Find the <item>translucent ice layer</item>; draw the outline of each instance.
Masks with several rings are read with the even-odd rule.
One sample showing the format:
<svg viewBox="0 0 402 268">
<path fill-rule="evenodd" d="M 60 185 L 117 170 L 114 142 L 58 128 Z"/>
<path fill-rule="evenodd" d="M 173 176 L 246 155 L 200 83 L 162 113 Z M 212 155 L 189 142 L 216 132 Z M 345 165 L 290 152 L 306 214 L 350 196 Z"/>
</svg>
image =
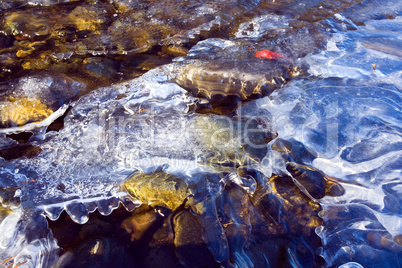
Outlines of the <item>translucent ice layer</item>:
<svg viewBox="0 0 402 268">
<path fill-rule="evenodd" d="M 265 155 L 267 142 L 276 136 L 270 130 L 268 118 L 227 117 L 214 115 L 206 116 L 187 113 L 195 100 L 187 96 L 186 91 L 176 84 L 167 81 L 172 66 L 168 66 L 163 69 L 157 69 L 129 83 L 102 89 L 83 98 L 75 104 L 65 119 L 63 129 L 58 132 L 49 132 L 32 144 L 41 148 L 37 157 L 15 159 L 3 165 L 1 172 L 5 175 L 13 177 L 21 190 L 22 207 L 26 209 L 41 206 L 51 219 L 56 219 L 64 208 L 76 222 L 85 223 L 88 213 L 98 208 L 101 213 L 108 215 L 124 199 L 126 194 L 120 192 L 119 186 L 132 172 L 140 170 L 148 173 L 153 171 L 162 169 L 167 172 L 190 179 L 194 174 L 207 171 L 218 172 L 227 170 L 234 165 L 256 165 Z"/>
<path fill-rule="evenodd" d="M 43 73 L 21 78 L 14 81 L 0 83 L 0 133 L 9 133 L 30 130 L 36 127 L 49 125 L 55 119 L 65 112 L 67 106 L 72 100 L 77 98 L 79 94 L 85 91 L 86 85 L 75 80 L 62 75 L 51 75 Z M 55 111 L 56 115 L 52 115 Z M 48 120 L 45 122 L 42 120 Z"/>
<path fill-rule="evenodd" d="M 184 43 L 219 25 L 232 25 L 230 21 L 246 10 L 255 17 L 237 22 L 227 35 L 235 39 L 211 38 L 200 42 L 191 49 L 186 57 L 176 58 L 173 63 L 151 70 L 141 77 L 122 83 L 100 88 L 72 102 L 79 90 L 64 98 L 60 80 L 42 76 L 23 77 L 12 85 L 22 97 L 39 99 L 56 111 L 44 121 L 0 129 L 0 196 L 2 206 L 13 209 L 1 224 L 0 245 L 0 261 L 10 266 L 47 267 L 54 265 L 59 248 L 44 219 L 57 220 L 64 210 L 76 223 L 85 224 L 96 209 L 103 215 L 108 215 L 122 203 L 129 212 L 138 207 L 141 201 L 153 205 L 154 199 L 176 197 L 174 205 L 166 201 L 154 203 L 167 209 L 187 208 L 176 215 L 172 222 L 185 222 L 189 213 L 202 231 L 199 241 L 203 242 L 216 262 L 225 267 L 313 267 L 321 263 L 326 267 L 356 268 L 377 266 L 386 267 L 399 267 L 402 259 L 402 206 L 401 61 L 401 26 L 400 8 L 390 0 L 376 10 L 377 1 L 318 1 L 290 2 L 248 1 L 244 7 L 234 1 L 227 3 L 232 9 L 215 19 L 207 15 L 215 14 L 214 5 L 200 4 L 196 10 L 207 17 L 177 36 Z M 213 109 L 197 113 L 199 107 L 214 98 L 220 101 L 227 92 L 240 99 L 238 106 L 223 115 Z M 267 93 L 258 96 L 272 95 L 256 100 L 238 92 L 249 84 L 255 89 L 265 79 L 276 85 Z M 181 194 L 162 183 L 141 183 L 139 178 L 147 180 L 149 176 L 156 180 L 160 177 L 183 182 L 189 190 Z M 284 56 L 278 61 L 255 59 L 255 51 L 268 48 Z M 64 126 L 57 132 L 46 127 L 64 114 Z M 24 145 L 13 135 L 25 132 L 33 134 Z M 25 150 L 23 154 L 15 153 L 9 158 L 3 151 L 11 148 Z M 140 1 L 122 1 L 121 9 L 129 9 Z M 125 182 L 134 185 L 132 197 L 122 186 Z M 176 245 L 186 239 L 177 227 Z M 183 252 L 178 252 L 182 264 L 190 263 Z M 55 101 L 52 84 L 64 102 Z M 281 12 L 267 15 L 262 11 L 279 8 Z M 5 82 L 2 88 L 6 97 L 12 93 Z M 159 197 L 152 188 L 156 185 L 163 188 Z M 161 46 L 157 31 L 151 40 Z M 300 69 L 307 70 L 294 77 L 292 71 Z M 170 34 L 163 40 L 175 41 Z M 149 13 L 163 14 L 161 9 Z M 115 39 L 127 41 L 118 34 Z M 50 4 L 62 1 L 41 1 Z"/>
<path fill-rule="evenodd" d="M 402 68 L 399 47 L 401 36 L 394 31 L 401 28 L 399 16 L 393 20 L 381 20 L 369 21 L 365 27 L 357 27 L 356 31 L 334 34 L 327 44 L 327 49 L 318 54 L 307 56 L 304 60 L 308 61 L 310 73 L 317 77 L 309 81 L 303 80 L 295 81 L 288 87 L 254 103 L 248 104 L 250 110 L 267 111 L 279 138 L 286 140 L 281 142 L 288 150 L 285 154 L 277 149 L 277 141 L 272 142 L 266 160 L 273 172 L 279 174 L 284 171 L 288 161 L 309 164 L 338 180 L 346 191 L 342 196 L 334 197 L 326 196 L 319 201 L 323 207 L 321 214 L 325 222 L 316 231 L 323 241 L 322 255 L 329 267 L 361 267 L 371 267 L 375 262 L 387 267 L 392 267 L 401 257 L 401 243 L 402 227 L 399 192 L 402 186 L 401 175 L 402 166 L 401 97 L 400 70 Z M 300 155 L 294 152 L 301 145 L 305 153 Z M 343 264 L 355 259 L 356 263 Z"/>
<path fill-rule="evenodd" d="M 2 261 L 1 264 L 6 266 L 13 267 L 21 266 L 26 267 L 48 267 L 53 264 L 56 256 L 56 254 L 59 249 L 57 242 L 53 237 L 47 226 L 45 218 L 38 212 L 23 213 L 17 210 L 11 213 L 0 225 L 2 231 L 0 235 L 0 257 Z"/>
</svg>

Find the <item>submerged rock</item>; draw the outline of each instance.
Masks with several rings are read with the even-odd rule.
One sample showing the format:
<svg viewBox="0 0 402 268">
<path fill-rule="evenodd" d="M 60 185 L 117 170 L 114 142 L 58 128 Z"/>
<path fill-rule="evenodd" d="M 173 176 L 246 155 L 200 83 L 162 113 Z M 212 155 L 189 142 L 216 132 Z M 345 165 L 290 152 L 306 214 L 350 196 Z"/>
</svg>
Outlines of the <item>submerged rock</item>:
<svg viewBox="0 0 402 268">
<path fill-rule="evenodd" d="M 1 172 L 0 175 L 1 180 L 0 181 L 0 208 L 1 206 L 3 212 L 9 211 L 8 210 L 8 209 L 18 207 L 20 204 L 20 194 L 21 192 L 20 187 L 18 187 L 12 179 L 12 175 L 6 172 Z"/>
<path fill-rule="evenodd" d="M 294 2 L 278 1 L 267 3 L 263 1 L 241 1 L 237 0 L 223 1 L 205 1 L 195 0 L 191 2 L 176 3 L 178 1 L 81 1 L 79 6 L 67 3 L 75 1 L 51 1 L 47 0 L 27 1 L 22 0 L 3 5 L 3 18 L 0 28 L 0 58 L 4 59 L 0 64 L 1 68 L 0 76 L 7 78 L 34 70 L 51 70 L 68 74 L 79 75 L 91 82 L 91 78 L 99 78 L 96 72 L 88 72 L 84 75 L 83 60 L 93 57 L 101 57 L 106 61 L 111 59 L 116 61 L 112 68 L 106 64 L 105 68 L 116 74 L 107 78 L 105 84 L 136 76 L 122 66 L 122 57 L 143 53 L 160 54 L 159 66 L 165 61 L 162 57 L 169 58 L 186 55 L 188 50 L 198 41 L 213 37 L 247 39 L 252 40 L 249 44 L 258 46 L 267 41 L 272 46 L 281 47 L 279 52 L 286 51 L 294 60 L 323 45 L 324 34 L 314 30 L 314 25 L 339 12 L 362 1 L 340 1 L 336 4 L 332 4 L 328 1 L 318 4 L 311 0 L 302 5 Z M 24 7 L 17 10 L 11 9 L 20 5 Z M 3 47 L 1 39 L 5 40 Z"/>
<path fill-rule="evenodd" d="M 25 125 L 28 123 L 41 121 L 49 117 L 52 113 L 60 108 L 64 105 L 67 105 L 85 91 L 86 85 L 74 79 L 61 75 L 44 73 L 21 78 L 11 82 L 6 82 L 0 83 L 0 97 L 2 100 L 0 103 L 0 127 L 13 127 Z"/>
<path fill-rule="evenodd" d="M 401 252 L 401 205 L 399 107 L 400 93 L 398 53 L 389 44 L 381 48 L 383 42 L 399 39 L 400 18 L 388 15 L 370 22 L 367 27 L 357 26 L 350 18 L 363 7 L 377 5 L 376 1 L 366 1 L 345 13 L 341 11 L 362 1 L 183 1 L 80 1 L 77 5 L 63 1 L 42 0 L 28 1 L 20 0 L 0 4 L 0 9 L 23 4 L 14 10 L 2 10 L 0 30 L 0 77 L 5 79 L 0 86 L 1 101 L 29 106 L 32 113 L 22 124 L 62 115 L 61 107 L 72 105 L 62 120 L 64 125 L 57 133 L 45 123 L 35 130 L 27 125 L 18 126 L 20 106 L 4 106 L 0 112 L 6 119 L 0 132 L 0 194 L 2 206 L 14 209 L 2 223 L 0 262 L 6 266 L 51 267 L 55 266 L 178 267 L 208 266 L 213 267 L 333 267 L 380 265 L 394 267 Z M 150 72 L 132 81 L 105 87 L 86 95 L 89 89 L 139 75 L 146 71 Z M 308 65 L 311 76 L 294 79 L 302 62 Z M 112 211 L 120 208 L 127 214 L 117 217 Z M 386 33 L 377 39 L 368 40 L 385 29 Z M 96 210 L 100 212 L 96 221 L 91 218 Z M 8 111 L 18 115 L 10 121 Z M 48 74 L 36 73 L 43 69 L 50 70 Z M 53 72 L 66 73 L 55 78 Z M 377 8 L 368 15 L 377 16 Z M 43 215 L 50 219 L 47 225 Z"/>
<path fill-rule="evenodd" d="M 53 111 L 43 104 L 38 99 L 16 98 L 11 97 L 5 101 L 0 103 L 0 126 L 19 126 L 27 124 L 27 123 L 41 121 L 49 116 Z"/>
<path fill-rule="evenodd" d="M 1 223 L 7 216 L 8 215 L 12 212 L 12 210 L 4 207 L 1 204 L 0 207 L 0 225 Z"/>
<path fill-rule="evenodd" d="M 107 237 L 100 238 L 90 239 L 75 248 L 71 251 L 64 254 L 60 257 L 54 267 L 81 267 L 85 266 L 92 267 L 97 267 L 101 268 L 106 266 L 119 268 L 124 267 L 131 267 L 136 266 L 135 261 L 126 254 L 123 246 L 118 244 L 113 238 Z"/>
<path fill-rule="evenodd" d="M 212 60 L 200 60 L 187 64 L 181 68 L 179 73 L 175 80 L 179 85 L 189 90 L 192 95 L 207 100 L 207 104 L 202 104 L 198 106 L 198 111 L 204 113 L 212 111 L 221 114 L 226 114 L 233 111 L 237 108 L 239 102 L 259 97 L 267 96 L 291 79 L 293 70 L 292 63 L 288 60 L 270 60 L 258 59 L 251 55 L 250 57 L 241 59 L 220 58 Z"/>
<path fill-rule="evenodd" d="M 153 193 L 149 194 L 149 190 L 142 191 L 141 195 L 147 196 L 144 200 L 154 206 L 163 206 L 173 210 L 179 207 L 188 195 L 182 193 L 182 188 L 191 189 L 192 195 L 187 204 L 187 209 L 180 208 L 173 216 L 174 244 L 176 253 L 182 264 L 187 267 L 213 265 L 217 262 L 227 266 L 243 264 L 247 266 L 257 262 L 276 266 L 280 263 L 292 263 L 294 258 L 305 265 L 319 265 L 323 260 L 314 252 L 321 245 L 319 237 L 313 231 L 322 224 L 322 219 L 317 215 L 321 210 L 320 204 L 304 193 L 305 189 L 288 177 L 282 177 L 275 175 L 269 178 L 255 171 L 242 169 L 239 174 L 223 175 L 219 178 L 201 176 L 206 181 L 194 181 L 190 186 L 176 187 L 179 191 L 174 195 L 170 190 L 168 201 L 164 192 L 165 188 L 158 179 L 165 183 L 165 178 L 169 178 L 176 183 L 179 178 L 162 172 L 147 175 L 133 176 L 128 180 L 131 185 L 137 177 L 139 186 L 144 180 L 156 187 Z M 133 215 L 133 220 L 126 220 L 134 223 L 131 237 L 136 237 L 134 241 L 138 240 L 141 236 L 143 231 L 135 231 L 136 226 L 149 226 L 142 230 L 149 230 L 150 226 L 156 223 L 155 212 L 149 211 L 144 214 Z M 256 185 L 254 190 L 248 192 L 249 188 L 244 188 L 237 181 L 250 176 Z M 257 254 L 261 244 L 266 246 L 264 241 L 274 241 L 276 246 L 270 250 L 272 254 L 265 252 L 261 255 Z M 170 241 L 165 238 L 161 240 L 156 237 L 168 237 L 168 232 L 164 235 L 157 235 L 159 231 L 153 236 L 157 246 Z M 322 176 L 317 183 L 325 183 L 326 179 Z M 160 200 L 152 203 L 148 200 L 153 200 L 157 195 Z M 286 254 L 281 258 L 272 256 L 276 254 Z M 171 205 L 171 200 L 178 201 L 176 206 Z M 290 248 L 290 253 L 286 252 L 285 248 Z M 309 174 L 305 174 L 305 179 L 309 178 Z M 141 189 L 137 190 L 136 199 Z M 129 230 L 126 223 L 124 229 Z M 140 225 L 138 221 L 145 222 Z"/>
<path fill-rule="evenodd" d="M 217 35 L 228 36 L 231 27 L 248 12 L 257 7 L 259 1 L 199 1 L 178 3 L 174 1 L 122 1 L 88 1 L 80 3 L 78 7 L 57 1 L 39 1 L 19 1 L 26 6 L 18 11 L 5 9 L 17 3 L 4 6 L 3 19 L 0 29 L 5 38 L 10 38 L 13 42 L 6 42 L 7 46 L 0 51 L 0 55 L 9 55 L 7 61 L 0 64 L 9 72 L 1 72 L 2 76 L 7 77 L 12 74 L 25 70 L 51 69 L 66 73 L 82 71 L 81 64 L 83 59 L 94 56 L 111 57 L 118 61 L 121 55 L 130 55 L 157 50 L 163 55 L 168 57 L 185 55 L 189 46 L 193 45 L 196 41 Z M 118 80 L 124 77 L 132 77 L 129 72 L 119 73 L 123 70 L 117 64 L 112 71 L 120 74 L 110 80 Z"/>
<path fill-rule="evenodd" d="M 332 196 L 339 196 L 343 195 L 345 191 L 341 185 L 335 181 L 331 180 L 319 171 L 313 168 L 305 166 L 298 165 L 294 163 L 289 163 L 287 167 L 288 170 L 292 175 L 297 183 L 300 183 L 303 188 L 307 191 L 306 193 L 310 195 L 315 199 L 320 199 L 327 195 Z"/>
<path fill-rule="evenodd" d="M 182 179 L 169 174 L 161 172 L 149 174 L 135 174 L 125 181 L 124 186 L 131 195 L 141 201 L 152 206 L 163 206 L 173 210 L 177 209 L 178 207 L 182 205 L 190 193 L 186 182 Z"/>
<path fill-rule="evenodd" d="M 144 233 L 148 231 L 152 225 L 156 222 L 157 218 L 157 214 L 154 210 L 149 210 L 142 213 L 136 213 L 132 216 L 128 218 L 123 221 L 121 227 L 127 231 L 131 236 L 131 241 L 137 241 L 141 239 L 143 237 Z"/>
<path fill-rule="evenodd" d="M 181 86 L 189 91 L 193 96 L 198 97 L 200 101 L 197 106 L 197 112 L 205 113 L 212 112 L 220 114 L 227 114 L 233 112 L 238 106 L 240 102 L 247 101 L 269 95 L 284 85 L 295 76 L 300 75 L 300 68 L 295 64 L 293 60 L 284 55 L 276 53 L 277 57 L 273 58 L 262 58 L 258 56 L 257 46 L 265 47 L 264 46 L 272 47 L 272 44 L 253 43 L 246 41 L 229 41 L 215 38 L 206 40 L 200 42 L 189 51 L 188 57 L 177 59 L 178 63 L 176 67 L 178 73 L 172 79 Z"/>
<path fill-rule="evenodd" d="M 216 264 L 202 237 L 202 227 L 196 216 L 187 210 L 182 210 L 175 214 L 173 221 L 174 230 L 175 234 L 174 243 L 176 253 L 181 263 L 186 267 L 214 267 Z"/>
</svg>

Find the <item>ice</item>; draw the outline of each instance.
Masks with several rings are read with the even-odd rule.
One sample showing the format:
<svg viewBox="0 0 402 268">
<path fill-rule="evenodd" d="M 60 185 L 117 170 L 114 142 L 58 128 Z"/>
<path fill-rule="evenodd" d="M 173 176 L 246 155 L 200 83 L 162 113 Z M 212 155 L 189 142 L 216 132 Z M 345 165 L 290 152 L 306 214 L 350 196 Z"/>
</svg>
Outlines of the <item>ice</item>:
<svg viewBox="0 0 402 268">
<path fill-rule="evenodd" d="M 235 34 L 234 34 L 236 38 L 257 38 L 261 37 L 265 34 L 270 33 L 280 34 L 285 32 L 290 24 L 281 16 L 270 14 L 255 18 L 251 21 L 240 24 Z"/>
<path fill-rule="evenodd" d="M 384 267 L 392 266 L 394 262 L 398 260 L 398 255 L 400 251 L 400 246 L 393 241 L 391 237 L 384 228 L 377 220 L 375 213 L 370 209 L 363 205 L 356 204 L 345 206 L 323 207 L 328 212 L 324 215 L 324 219 L 329 216 L 332 220 L 324 223 L 325 229 L 321 229 L 317 230 L 317 234 L 323 239 L 324 249 L 323 254 L 327 261 L 329 267 L 336 267 L 352 259 L 360 264 L 364 267 L 369 267 L 374 263 L 381 263 Z M 346 245 L 340 248 L 334 245 Z"/>
<path fill-rule="evenodd" d="M 358 31 L 350 31 L 344 34 L 337 33 L 328 41 L 326 50 L 318 54 L 311 55 L 305 58 L 310 67 L 309 72 L 315 76 L 347 78 L 354 79 L 366 79 L 370 78 L 379 81 L 389 81 L 388 76 L 399 76 L 401 65 L 400 61 L 401 53 L 401 32 L 394 29 L 400 29 L 402 21 L 402 17 L 399 16 L 392 20 L 377 20 L 369 21 L 365 27 L 358 27 Z M 402 85 L 397 79 L 391 82 L 400 88 Z"/>
<path fill-rule="evenodd" d="M 240 117 L 231 119 L 225 116 L 188 114 L 189 107 L 194 104 L 194 98 L 188 96 L 186 91 L 174 83 L 167 81 L 174 72 L 175 64 L 148 72 L 140 78 L 127 83 L 101 89 L 85 97 L 74 103 L 70 113 L 66 116 L 64 126 L 57 134 L 51 132 L 33 135 L 35 145 L 40 146 L 41 151 L 38 157 L 16 159 L 2 166 L 2 171 L 11 174 L 21 190 L 22 208 L 27 209 L 39 207 L 52 219 L 57 219 L 63 207 L 75 222 L 84 223 L 88 220 L 88 215 L 97 208 L 102 215 L 109 215 L 126 195 L 120 189 L 121 184 L 132 172 L 141 171 L 149 173 L 161 169 L 172 174 L 184 177 L 190 180 L 193 175 L 202 172 L 218 172 L 228 169 L 224 166 L 230 159 L 241 164 L 257 164 L 258 157 L 264 156 L 266 150 L 265 133 L 267 127 L 254 129 L 259 124 L 256 120 Z M 8 172 L 19 169 L 18 174 Z M 260 117 L 261 122 L 269 122 Z M 251 131 L 248 135 L 242 131 Z M 94 200 L 96 205 L 90 206 Z"/>
<path fill-rule="evenodd" d="M 0 134 L 3 133 L 9 134 L 14 133 L 19 133 L 24 131 L 43 132 L 46 126 L 50 125 L 53 121 L 64 114 L 70 103 L 86 90 L 86 85 L 73 79 L 60 75 L 50 75 L 46 73 L 40 73 L 35 75 L 23 77 L 9 82 L 4 82 L 0 83 L 0 96 L 2 99 L 0 103 L 0 114 L 1 124 Z"/>
<path fill-rule="evenodd" d="M 7 83 L 1 83 L 0 88 L 2 89 L 1 96 L 7 96 L 31 98 L 38 99 L 42 102 L 55 110 L 64 104 L 68 103 L 81 92 L 86 89 L 86 85 L 69 77 L 61 75 L 50 75 L 46 73 L 40 73 L 31 76 L 27 76 Z"/>
<path fill-rule="evenodd" d="M 345 191 L 344 195 L 337 197 L 326 196 L 322 200 L 324 225 L 316 229 L 324 244 L 322 255 L 326 260 L 328 267 L 370 267 L 375 263 L 391 267 L 396 260 L 400 260 L 400 245 L 395 241 L 402 234 L 399 204 L 400 200 L 395 191 L 402 186 L 401 137 L 401 104 L 400 79 L 393 80 L 389 77 L 399 77 L 401 65 L 398 48 L 395 44 L 400 42 L 401 35 L 393 30 L 400 29 L 400 16 L 393 20 L 368 21 L 366 26 L 359 26 L 356 31 L 350 31 L 345 34 L 335 34 L 328 42 L 327 49 L 318 54 L 309 55 L 303 59 L 308 63 L 310 74 L 320 77 L 312 82 L 298 81 L 266 98 L 256 101 L 257 107 L 266 110 L 272 118 L 273 127 L 278 133 L 278 137 L 294 144 L 294 139 L 301 143 L 315 158 L 311 160 L 301 157 L 298 161 L 309 163 L 326 174 L 340 181 Z M 269 149 L 268 156 L 274 172 L 283 171 L 287 161 L 279 160 L 284 154 Z M 346 263 L 354 259 L 356 263 Z M 374 39 L 374 35 L 382 37 Z M 384 241 L 379 245 L 378 240 Z"/>
<path fill-rule="evenodd" d="M 375 233 L 380 232 L 381 236 L 388 234 L 391 247 L 384 255 L 392 259 L 393 250 L 399 250 L 397 244 L 391 239 L 401 235 L 400 210 L 395 207 L 400 201 L 389 194 L 391 189 L 384 193 L 383 187 L 390 183 L 399 188 L 401 184 L 401 142 L 400 91 L 391 85 L 381 84 L 377 87 L 358 84 L 328 78 L 314 83 L 315 87 L 310 89 L 306 84 L 293 83 L 290 87 L 272 96 L 256 101 L 259 107 L 272 115 L 273 124 L 278 133 L 278 137 L 294 143 L 292 139 L 299 141 L 316 157 L 311 161 L 302 158 L 298 160 L 312 165 L 326 174 L 344 182 L 345 195 L 338 197 L 326 197 L 319 201 L 323 204 L 336 204 L 323 207 L 328 214 L 341 208 L 345 209 L 345 219 L 356 221 L 356 215 L 349 210 L 370 212 L 371 221 L 381 227 L 383 231 L 371 230 Z M 382 250 L 378 245 L 368 246 L 362 240 L 351 235 L 358 225 L 348 227 L 339 225 L 332 214 L 329 218 L 324 218 L 324 228 L 321 236 L 324 242 L 324 256 L 330 267 L 340 265 L 349 258 L 355 258 L 365 250 L 378 257 Z M 287 162 L 279 160 L 281 153 L 269 150 L 268 155 L 275 173 L 285 168 Z M 333 234 L 340 237 L 348 235 L 347 241 L 354 244 L 337 252 L 333 252 L 341 242 L 326 238 L 333 236 L 329 227 L 340 230 Z M 391 261 L 382 257 L 377 261 L 386 263 Z M 369 261 L 357 261 L 365 267 Z"/>
<path fill-rule="evenodd" d="M 1 263 L 15 267 L 19 265 L 25 267 L 47 267 L 53 263 L 56 257 L 56 254 L 59 249 L 56 241 L 47 227 L 47 223 L 44 217 L 39 212 L 23 213 L 17 209 L 9 215 L 6 218 L 0 225 L 2 231 L 0 234 L 0 257 L 3 262 Z"/>
<path fill-rule="evenodd" d="M 40 133 L 44 134 L 43 133 L 43 132 L 46 128 L 48 126 L 58 118 L 62 116 L 66 111 L 68 109 L 68 105 L 64 105 L 54 112 L 47 118 L 42 121 L 35 123 L 29 123 L 25 125 L 19 127 L 1 128 L 0 129 L 0 134 L 10 134 L 24 132 L 29 131 L 33 131 L 39 134 Z M 12 141 L 6 144 L 7 146 L 12 145 Z"/>
<path fill-rule="evenodd" d="M 29 144 L 42 148 L 37 155 L 0 161 L 0 187 L 13 197 L 1 202 L 14 210 L 1 224 L 0 245 L 1 261 L 17 255 L 12 261 L 15 266 L 23 263 L 30 267 L 49 267 L 59 247 L 47 227 L 44 216 L 56 221 L 65 210 L 75 222 L 84 224 L 95 210 L 107 216 L 122 203 L 130 212 L 140 204 L 121 188 L 121 184 L 133 173 L 163 171 L 183 178 L 195 192 L 193 204 L 203 228 L 203 239 L 216 261 L 224 263 L 230 258 L 238 267 L 250 267 L 256 259 L 261 266 L 275 265 L 267 253 L 277 252 L 274 245 L 267 244 L 250 247 L 249 240 L 254 227 L 251 222 L 260 216 L 246 197 L 257 192 L 258 176 L 240 176 L 237 167 L 247 167 L 267 178 L 274 174 L 288 177 L 307 197 L 321 205 L 322 225 L 314 230 L 323 243 L 320 252 L 327 267 L 353 268 L 378 266 L 393 267 L 400 266 L 402 225 L 402 182 L 401 51 L 401 17 L 374 19 L 372 10 L 362 24 L 350 19 L 349 10 L 325 21 L 330 39 L 324 39 L 323 50 L 315 53 L 306 40 L 312 36 L 304 29 L 262 45 L 279 45 L 293 41 L 305 57 L 293 60 L 295 64 L 307 69 L 308 73 L 292 80 L 267 97 L 242 103 L 234 114 L 228 116 L 194 113 L 194 108 L 200 101 L 174 82 L 180 68 L 200 58 L 206 61 L 230 58 L 242 49 L 253 55 L 245 45 L 244 37 L 256 40 L 268 32 L 279 35 L 296 20 L 290 21 L 283 15 L 262 15 L 239 25 L 233 40 L 215 38 L 201 41 L 191 49 L 187 57 L 177 58 L 173 63 L 155 69 L 136 79 L 96 90 L 76 101 L 65 100 L 71 107 L 64 120 L 64 127 L 58 132 L 46 132 L 46 127 L 67 111 L 67 105 L 63 105 L 44 121 L 0 130 L 0 147 L 4 148 L 17 144 L 6 135 L 26 131 L 34 132 Z M 321 174 L 320 179 L 334 180 L 344 191 L 335 197 L 326 193 L 318 195 L 303 185 L 289 169 L 290 165 L 302 165 Z M 52 103 L 52 78 L 43 76 L 37 77 L 22 77 L 15 85 L 19 94 Z M 314 254 L 304 236 L 300 235 L 287 244 L 286 258 L 290 265 L 297 267 L 311 267 Z M 191 38 L 221 21 L 213 21 L 185 33 L 184 38 Z M 274 207 L 271 217 L 274 222 L 281 222 L 281 208 Z M 252 131 L 259 130 L 258 135 L 246 135 L 249 125 Z M 270 193 L 271 187 L 267 181 L 262 190 Z M 317 179 L 313 184 L 319 189 L 322 182 Z M 214 12 L 203 5 L 205 14 Z M 306 3 L 307 8 L 319 3 Z M 269 195 L 273 203 L 277 201 L 273 195 Z"/>
<path fill-rule="evenodd" d="M 338 267 L 340 268 L 365 268 L 358 263 L 354 262 L 349 262 L 344 264 L 340 266 Z"/>
<path fill-rule="evenodd" d="M 0 4 L 0 10 L 2 10 L 14 8 L 26 5 L 39 5 L 44 6 L 55 5 L 61 3 L 79 1 L 77 0 L 10 0 L 12 1 L 2 2 Z"/>
</svg>

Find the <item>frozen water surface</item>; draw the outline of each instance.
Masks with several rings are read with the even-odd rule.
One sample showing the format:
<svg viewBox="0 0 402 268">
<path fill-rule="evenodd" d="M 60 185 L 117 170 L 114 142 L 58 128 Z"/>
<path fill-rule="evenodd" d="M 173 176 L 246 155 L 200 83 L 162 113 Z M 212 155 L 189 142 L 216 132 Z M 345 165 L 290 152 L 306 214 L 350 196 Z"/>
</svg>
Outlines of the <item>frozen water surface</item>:
<svg viewBox="0 0 402 268">
<path fill-rule="evenodd" d="M 236 27 L 232 40 L 213 38 L 199 42 L 186 57 L 178 58 L 174 62 L 152 70 L 133 80 L 98 89 L 72 102 L 60 131 L 45 131 L 48 125 L 67 111 L 67 106 L 57 105 L 58 110 L 44 121 L 17 127 L 0 129 L 0 148 L 14 147 L 17 142 L 8 135 L 25 131 L 33 132 L 28 144 L 40 150 L 28 157 L 0 158 L 1 188 L 9 195 L 1 201 L 14 210 L 1 222 L 0 247 L 0 261 L 14 256 L 14 267 L 52 267 L 57 258 L 57 242 L 48 228 L 44 216 L 56 220 L 65 210 L 75 222 L 84 224 L 95 209 L 107 216 L 122 203 L 130 211 L 140 204 L 121 187 L 124 181 L 135 172 L 149 173 L 163 171 L 182 178 L 192 189 L 201 189 L 203 199 L 193 201 L 202 204 L 200 223 L 214 228 L 204 230 L 203 238 L 216 261 L 223 263 L 230 257 L 235 268 L 274 264 L 263 254 L 272 246 L 253 251 L 246 240 L 251 237 L 252 205 L 235 192 L 254 194 L 259 180 L 240 176 L 236 171 L 238 166 L 252 170 L 269 178 L 273 174 L 290 177 L 310 199 L 320 204 L 322 223 L 315 230 L 322 243 L 317 252 L 325 261 L 325 267 L 401 267 L 402 261 L 402 118 L 401 113 L 402 91 L 402 18 L 397 3 L 390 1 L 383 5 L 394 10 L 392 18 L 380 17 L 373 11 L 353 16 L 351 10 L 339 11 L 336 15 L 323 19 L 318 26 L 326 28 L 323 47 L 288 60 L 305 71 L 300 77 L 295 77 L 268 96 L 242 103 L 231 115 L 195 114 L 195 107 L 204 102 L 174 82 L 181 68 L 201 58 L 206 62 L 222 60 L 252 44 L 277 46 L 285 52 L 300 41 L 295 21 L 304 19 L 302 12 L 292 19 L 289 14 L 260 14 Z M 340 184 L 344 190 L 344 194 L 316 197 L 289 169 L 289 163 L 307 166 L 320 172 Z M 19 80 L 24 86 L 36 81 L 34 86 L 20 87 L 25 95 L 34 89 L 48 91 L 50 80 L 29 77 Z M 292 267 L 309 267 L 308 259 L 294 246 L 288 249 Z M 231 238 L 221 236 L 229 223 L 236 227 Z M 222 181 L 238 185 L 225 192 L 219 186 Z M 376 4 L 363 1 L 356 9 L 363 10 Z M 309 2 L 300 7 L 300 12 L 320 3 Z M 267 35 L 275 37 L 272 42 L 259 41 Z M 250 214 L 238 216 L 239 211 L 251 210 Z M 278 144 L 285 144 L 288 150 L 278 150 Z M 12 8 L 4 3 L 0 8 Z M 57 1 L 44 1 L 49 5 Z M 224 203 L 233 204 L 229 209 Z M 203 29 L 196 28 L 198 35 Z M 292 26 L 296 32 L 287 30 Z"/>
<path fill-rule="evenodd" d="M 352 259 L 358 262 L 345 264 L 340 267 L 372 267 L 376 262 L 385 267 L 399 266 L 401 258 L 400 246 L 393 242 L 398 240 L 402 231 L 400 200 L 395 190 L 389 191 L 390 187 L 401 188 L 401 172 L 402 168 L 401 149 L 401 88 L 400 71 L 402 67 L 400 55 L 400 44 L 401 35 L 394 30 L 401 28 L 399 16 L 392 20 L 369 21 L 366 26 L 358 27 L 356 31 L 334 34 L 327 44 L 327 49 L 318 54 L 310 55 L 304 58 L 309 63 L 309 72 L 315 76 L 312 81 L 300 80 L 266 98 L 256 101 L 258 107 L 267 111 L 272 117 L 272 123 L 278 132 L 278 137 L 301 142 L 316 157 L 310 164 L 327 174 L 340 180 L 346 191 L 344 195 L 339 197 L 326 197 L 321 200 L 324 224 L 316 230 L 323 241 L 323 252 L 328 266 L 335 266 Z M 278 154 L 272 152 L 270 163 L 278 163 L 277 170 L 283 170 L 285 162 L 274 161 Z M 388 243 L 381 245 L 373 241 L 374 237 Z M 301 160 L 309 163 L 310 159 Z"/>
</svg>

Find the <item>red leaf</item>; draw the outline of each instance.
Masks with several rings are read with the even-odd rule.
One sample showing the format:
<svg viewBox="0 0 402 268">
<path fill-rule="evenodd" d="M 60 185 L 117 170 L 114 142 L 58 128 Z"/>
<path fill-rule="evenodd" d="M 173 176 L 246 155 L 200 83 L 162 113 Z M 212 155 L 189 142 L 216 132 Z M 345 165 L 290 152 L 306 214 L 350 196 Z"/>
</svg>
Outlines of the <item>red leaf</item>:
<svg viewBox="0 0 402 268">
<path fill-rule="evenodd" d="M 256 51 L 255 57 L 262 59 L 271 59 L 282 58 L 283 56 L 277 53 L 267 50 Z"/>
</svg>

